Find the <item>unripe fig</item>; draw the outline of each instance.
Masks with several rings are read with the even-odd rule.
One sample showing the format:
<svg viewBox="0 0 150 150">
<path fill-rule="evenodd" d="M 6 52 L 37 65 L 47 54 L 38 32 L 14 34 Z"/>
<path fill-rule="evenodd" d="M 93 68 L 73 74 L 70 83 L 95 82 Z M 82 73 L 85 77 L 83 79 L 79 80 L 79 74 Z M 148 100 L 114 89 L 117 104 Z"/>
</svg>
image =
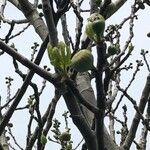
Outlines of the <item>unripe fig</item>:
<svg viewBox="0 0 150 150">
<path fill-rule="evenodd" d="M 110 45 L 108 48 L 108 54 L 110 55 L 114 55 L 119 51 L 118 47 L 114 45 Z"/>
<path fill-rule="evenodd" d="M 60 140 L 65 141 L 69 141 L 71 138 L 71 134 L 68 133 L 70 132 L 65 131 L 67 132 L 63 132 L 59 137 Z"/>
<path fill-rule="evenodd" d="M 72 150 L 72 144 L 70 143 L 66 146 L 66 150 Z"/>
<path fill-rule="evenodd" d="M 41 137 L 40 141 L 41 139 L 40 143 L 41 141 L 41 144 L 45 145 L 47 143 L 47 139 L 45 135 L 42 134 Z"/>
<path fill-rule="evenodd" d="M 99 7 L 102 1 L 103 0 L 95 0 L 96 5 Z"/>
<path fill-rule="evenodd" d="M 86 49 L 82 49 L 84 50 L 81 50 L 75 54 L 72 58 L 71 63 L 72 61 L 71 65 L 71 69 L 72 68 L 79 72 L 85 72 L 89 70 L 93 67 L 93 57 L 92 53 L 88 50 Z"/>
<path fill-rule="evenodd" d="M 86 30 L 85 30 L 88 37 L 93 40 L 97 42 L 99 42 L 101 39 L 102 38 L 105 27 L 105 20 L 102 15 L 101 15 L 97 13 L 93 13 L 88 19 L 88 23 L 86 27 Z"/>
<path fill-rule="evenodd" d="M 102 36 L 104 31 L 105 25 L 105 21 L 103 17 L 101 16 L 99 16 L 99 18 L 95 20 L 94 20 L 93 24 L 92 28 L 93 26 L 93 30 L 97 36 Z"/>
<path fill-rule="evenodd" d="M 95 41 L 96 39 L 95 33 L 94 32 L 92 26 L 93 25 L 92 22 L 88 21 L 88 23 L 87 23 L 85 31 L 87 35 L 91 40 Z"/>
</svg>

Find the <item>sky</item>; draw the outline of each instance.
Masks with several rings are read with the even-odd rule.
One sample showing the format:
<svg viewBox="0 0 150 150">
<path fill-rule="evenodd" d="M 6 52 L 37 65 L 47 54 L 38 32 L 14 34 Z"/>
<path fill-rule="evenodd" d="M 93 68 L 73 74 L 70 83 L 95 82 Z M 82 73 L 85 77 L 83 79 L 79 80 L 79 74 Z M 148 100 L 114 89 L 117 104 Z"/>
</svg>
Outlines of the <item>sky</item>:
<svg viewBox="0 0 150 150">
<path fill-rule="evenodd" d="M 148 7 L 143 11 L 142 9 L 138 14 L 138 20 L 135 21 L 134 32 L 135 30 L 135 36 L 133 40 L 133 44 L 135 47 L 134 51 L 132 55 L 126 63 L 128 64 L 132 61 L 135 67 L 135 59 L 142 59 L 139 51 L 143 48 L 149 51 L 149 38 L 145 35 L 149 32 L 149 26 L 150 22 L 148 18 L 150 11 Z M 16 89 L 22 85 L 22 79 L 14 72 L 12 62 L 12 58 L 6 54 L 2 55 L 4 56 L 0 56 L 0 68 L 2 68 L 0 72 L 0 81 L 1 85 L 0 90 L 0 94 L 2 98 L 2 103 L 6 102 L 7 88 L 5 82 L 5 77 L 10 76 L 14 78 L 12 85 L 12 89 L 11 90 L 13 94 L 15 93 Z M 31 46 L 33 46 L 33 42 L 41 43 L 41 39 L 35 34 L 33 27 L 29 27 L 23 34 L 16 38 L 10 41 L 10 44 L 15 42 L 15 45 L 18 49 L 20 53 L 30 59 L 31 50 Z M 27 120 L 29 116 L 28 111 L 26 110 L 22 112 L 24 113 L 20 113 L 20 111 L 16 111 L 10 122 L 13 122 L 14 126 L 13 128 L 13 132 L 21 145 L 24 146 L 25 142 L 26 130 Z M 129 94 L 138 102 L 140 96 L 148 74 L 146 70 L 146 66 L 144 66 L 137 76 L 132 86 L 129 90 Z M 117 24 L 122 21 L 124 17 L 127 17 L 130 13 L 131 8 L 128 6 L 133 2 L 130 0 L 116 13 L 112 17 L 106 21 L 106 26 L 113 24 Z M 53 97 L 53 88 L 50 83 L 47 83 L 47 87 L 44 92 L 41 98 L 40 107 L 43 114 L 49 102 Z M 67 110 L 64 102 L 62 98 L 61 98 L 56 108 L 56 113 L 54 118 L 60 119 L 62 123 L 61 128 L 63 132 L 64 129 L 64 121 L 61 116 L 65 110 Z M 13 5 L 8 5 L 6 9 L 6 17 L 9 19 L 18 19 L 25 17 L 11 6 Z M 75 126 L 72 123 L 70 118 L 69 123 L 71 130 L 73 142 L 73 147 L 75 147 L 82 138 L 79 133 Z M 74 15 L 73 13 L 69 14 L 67 12 L 68 25 L 71 35 L 74 35 L 75 29 L 74 31 L 75 24 Z M 128 81 L 131 77 L 133 72 L 129 71 L 127 74 L 125 70 L 121 77 L 122 87 L 126 87 Z M 22 106 L 26 105 L 28 96 L 33 93 L 32 88 L 29 87 L 21 102 L 18 106 Z M 122 30 L 122 40 L 121 42 L 123 46 L 128 37 L 128 31 L 124 28 L 128 27 L 128 22 Z M 127 102 L 128 107 L 129 125 L 131 124 L 131 118 L 133 117 L 134 109 L 130 102 Z M 8 27 L 5 23 L 5 28 L 3 23 L 0 32 L 0 37 L 4 37 L 8 32 Z M 46 150 L 50 149 L 49 148 L 58 150 L 60 149 L 59 145 L 50 142 L 47 146 Z M 41 79 L 38 75 L 34 75 L 33 82 L 36 82 L 41 88 L 43 79 Z M 46 52 L 40 66 L 42 67 L 47 63 L 51 68 Z M 14 34 L 21 30 L 23 26 L 16 26 L 13 34 Z M 19 66 L 24 73 L 25 73 L 29 70 L 20 64 Z M 122 115 L 118 112 L 119 119 L 122 119 Z M 58 31 L 61 29 L 60 22 L 58 26 Z M 148 142 L 150 142 L 150 135 L 148 135 Z M 114 125 L 118 128 L 120 128 L 119 124 Z M 87 18 L 87 13 L 82 17 Z M 150 145 L 148 145 L 147 150 L 150 149 Z M 62 40 L 62 36 L 59 34 L 60 39 Z M 84 6 L 85 8 L 87 4 L 85 2 Z M 94 79 L 92 82 L 94 88 Z M 108 119 L 106 119 L 106 123 L 108 123 Z M 141 133 L 139 129 L 138 135 Z M 135 148 L 133 145 L 132 149 L 134 150 Z M 118 140 L 120 138 L 117 136 Z M 124 105 L 124 102 L 121 104 Z"/>
</svg>

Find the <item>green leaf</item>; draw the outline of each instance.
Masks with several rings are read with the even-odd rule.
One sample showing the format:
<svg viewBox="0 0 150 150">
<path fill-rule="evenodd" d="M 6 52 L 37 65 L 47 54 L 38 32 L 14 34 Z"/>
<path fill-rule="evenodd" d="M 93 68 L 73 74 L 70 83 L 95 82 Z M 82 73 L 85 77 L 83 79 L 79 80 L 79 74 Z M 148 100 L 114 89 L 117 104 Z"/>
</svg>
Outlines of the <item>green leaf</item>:
<svg viewBox="0 0 150 150">
<path fill-rule="evenodd" d="M 64 42 L 59 42 L 57 46 L 53 47 L 50 44 L 50 42 L 47 47 L 48 51 L 49 58 L 52 65 L 63 72 L 66 72 L 67 67 L 71 64 L 71 52 L 69 46 L 68 48 Z"/>
<path fill-rule="evenodd" d="M 71 63 L 71 51 L 69 47 L 67 45 L 66 47 L 66 58 L 65 62 L 66 60 L 66 64 L 70 65 Z"/>
<path fill-rule="evenodd" d="M 61 69 L 61 56 L 58 48 L 56 47 L 54 47 L 52 53 L 52 57 L 51 64 L 56 67 L 60 69 Z"/>
<path fill-rule="evenodd" d="M 48 42 L 47 49 L 48 54 L 50 61 L 52 58 L 52 54 L 53 48 L 51 44 L 49 43 Z"/>
<path fill-rule="evenodd" d="M 66 47 L 64 43 L 63 42 L 59 42 L 58 47 L 58 49 L 60 49 L 61 56 L 64 61 L 65 58 L 65 47 Z"/>
<path fill-rule="evenodd" d="M 64 43 L 63 42 L 59 42 L 58 47 L 60 52 L 61 58 L 61 65 L 62 69 L 65 69 L 65 64 L 66 66 L 65 61 L 66 57 L 65 52 L 65 47 L 66 47 Z"/>
</svg>

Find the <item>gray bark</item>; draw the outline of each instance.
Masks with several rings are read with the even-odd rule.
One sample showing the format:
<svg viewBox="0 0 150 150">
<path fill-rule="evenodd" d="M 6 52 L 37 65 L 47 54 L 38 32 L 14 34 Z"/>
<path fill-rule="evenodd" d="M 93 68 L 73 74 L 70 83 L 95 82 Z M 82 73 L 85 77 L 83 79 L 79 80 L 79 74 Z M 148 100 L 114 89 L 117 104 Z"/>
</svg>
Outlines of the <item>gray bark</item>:
<svg viewBox="0 0 150 150">
<path fill-rule="evenodd" d="M 134 116 L 134 118 L 130 128 L 129 132 L 123 145 L 123 148 L 127 150 L 130 149 L 132 143 L 136 135 L 136 134 L 140 121 L 141 118 L 139 113 L 137 111 Z M 143 114 L 146 104 L 150 95 L 150 73 L 147 78 L 147 80 L 144 88 L 142 94 L 138 108 L 139 108 L 140 113 L 142 113 Z"/>
<path fill-rule="evenodd" d="M 82 74 L 78 74 L 76 79 L 77 85 L 77 86 L 79 90 L 82 95 L 88 102 L 96 104 L 95 95 L 94 97 L 94 92 L 91 85 L 91 81 L 88 73 L 84 73 Z M 40 36 L 42 40 L 44 40 L 48 33 L 47 27 L 46 26 L 44 22 L 39 16 L 37 11 L 35 10 L 31 12 L 33 13 L 27 14 L 22 10 L 26 17 L 28 19 L 35 29 L 35 30 L 39 36 Z M 118 150 L 119 148 L 113 141 L 108 133 L 107 129 L 105 128 L 104 138 L 105 140 L 105 145 L 107 149 L 108 150 Z M 89 124 L 91 124 L 93 120 L 94 115 L 93 114 L 93 113 L 88 110 L 88 109 L 84 107 L 83 109 L 85 117 Z M 18 1 L 22 2 L 20 0 Z"/>
<path fill-rule="evenodd" d="M 0 137 L 0 150 L 9 150 L 8 141 L 5 134 L 5 129 L 4 131 Z M 3 117 L 0 111 L 0 124 L 1 122 Z"/>
<path fill-rule="evenodd" d="M 93 89 L 91 85 L 91 80 L 88 72 L 83 72 L 85 73 L 78 73 L 76 79 L 77 87 L 81 94 L 88 102 L 96 105 L 96 101 Z M 120 149 L 114 142 L 110 136 L 105 126 L 104 131 L 104 144 L 106 149 L 109 150 L 118 150 Z M 84 115 L 89 124 L 91 125 L 94 117 L 94 114 L 86 108 L 83 105 L 83 109 Z"/>
</svg>

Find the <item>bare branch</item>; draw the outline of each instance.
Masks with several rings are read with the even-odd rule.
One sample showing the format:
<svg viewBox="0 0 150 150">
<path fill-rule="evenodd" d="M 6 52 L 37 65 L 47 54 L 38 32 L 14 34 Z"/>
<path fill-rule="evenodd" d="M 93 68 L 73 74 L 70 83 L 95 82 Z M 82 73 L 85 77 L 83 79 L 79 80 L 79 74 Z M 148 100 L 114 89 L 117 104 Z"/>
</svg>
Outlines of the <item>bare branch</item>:
<svg viewBox="0 0 150 150">
<path fill-rule="evenodd" d="M 43 6 L 43 10 L 44 14 L 47 24 L 49 33 L 49 37 L 52 45 L 53 46 L 57 45 L 58 41 L 57 32 L 54 21 L 53 17 L 54 17 L 52 13 L 52 10 L 49 0 L 42 0 Z"/>
<path fill-rule="evenodd" d="M 52 120 L 55 113 L 56 105 L 58 101 L 59 100 L 61 95 L 59 91 L 56 89 L 55 91 L 55 95 L 53 99 L 52 98 L 51 107 L 49 114 L 47 118 L 47 122 L 45 128 L 43 130 L 43 135 L 46 136 L 47 136 L 48 133 L 52 125 Z M 43 145 L 43 150 L 45 146 L 46 145 Z"/>
<path fill-rule="evenodd" d="M 8 19 L 3 16 L 0 16 L 3 22 L 6 23 L 10 24 L 11 25 L 13 23 L 18 24 L 22 24 L 30 22 L 26 19 L 22 19 L 18 20 L 12 19 L 13 20 Z"/>
<path fill-rule="evenodd" d="M 135 100 L 132 99 L 134 98 L 132 98 L 128 95 L 126 91 L 121 88 L 120 87 L 119 85 L 118 88 L 118 89 L 124 93 L 124 94 L 130 101 L 133 105 L 136 111 L 139 115 L 140 119 L 142 119 L 143 123 L 144 124 L 148 127 L 146 122 L 144 118 L 137 105 Z"/>
<path fill-rule="evenodd" d="M 92 104 L 85 100 L 79 92 L 78 90 L 74 85 L 72 81 L 66 80 L 65 82 L 67 86 L 68 84 L 68 86 L 74 95 L 76 98 L 77 96 L 77 98 L 81 104 L 82 104 L 95 114 L 99 113 L 98 112 L 98 108 L 96 107 Z"/>
<path fill-rule="evenodd" d="M 38 121 L 37 119 L 39 128 L 38 135 L 38 140 L 37 145 L 38 149 L 41 149 L 42 146 L 41 141 L 41 137 L 43 126 L 42 119 L 41 118 L 41 114 L 39 108 L 40 101 L 39 96 L 38 88 L 36 84 L 32 84 L 33 86 L 32 87 L 34 90 L 34 97 L 36 101 L 35 106 L 35 110 L 37 114 L 37 117 Z"/>
<path fill-rule="evenodd" d="M 8 127 L 8 132 L 12 138 L 16 146 L 21 150 L 23 150 L 23 148 L 18 144 L 17 140 L 13 134 L 11 129 L 12 128 Z"/>
<path fill-rule="evenodd" d="M 149 52 L 144 50 L 145 49 L 141 49 L 141 54 L 143 57 L 145 63 L 147 67 L 147 69 L 150 73 L 150 66 L 146 57 L 146 54 Z"/>
<path fill-rule="evenodd" d="M 27 19 L 29 20 L 30 24 L 32 24 L 34 26 L 35 30 L 37 33 L 41 38 L 42 39 L 44 40 L 46 38 L 48 31 L 46 26 L 42 18 L 40 17 L 38 12 L 37 11 L 29 1 L 25 0 L 18 0 L 22 11 Z"/>
<path fill-rule="evenodd" d="M 94 150 L 94 149 L 96 150 L 96 143 L 95 136 L 93 132 L 92 130 L 91 132 L 90 125 L 89 127 L 85 119 L 85 118 L 82 113 L 80 108 L 79 105 L 75 99 L 75 98 L 71 91 L 69 90 L 71 89 L 67 89 L 67 90 L 63 95 L 67 106 L 71 114 L 72 119 L 74 123 L 78 128 L 85 139 L 87 146 L 89 150 Z"/>
<path fill-rule="evenodd" d="M 9 39 L 9 40 L 14 38 L 20 35 L 21 35 L 21 33 L 25 32 L 26 28 L 27 30 L 30 25 L 30 22 L 29 25 L 28 23 L 26 27 L 25 27 L 20 31 L 14 35 L 10 36 Z"/>
<path fill-rule="evenodd" d="M 5 42 L 8 43 L 9 42 L 9 38 L 11 35 L 15 25 L 14 22 L 12 22 L 8 33 L 5 38 Z"/>
<path fill-rule="evenodd" d="M 7 45 L 1 41 L 0 42 L 0 48 L 10 55 L 14 58 L 16 59 L 21 63 L 30 69 L 34 71 L 44 78 L 53 83 L 55 82 L 53 79 L 52 74 L 51 74 L 47 72 L 43 69 L 42 69 L 37 65 L 33 63 L 23 56 L 21 55 L 12 48 Z"/>
<path fill-rule="evenodd" d="M 66 16 L 66 14 L 62 15 L 61 17 L 62 31 L 62 33 L 64 40 L 66 44 L 66 45 L 70 47 L 69 34 L 67 23 Z"/>
<path fill-rule="evenodd" d="M 43 127 L 46 123 L 46 122 L 47 122 L 47 126 L 46 124 L 47 128 L 45 128 L 43 132 L 45 136 L 46 136 L 49 130 L 49 127 L 51 127 L 51 121 L 52 117 L 53 119 L 53 113 L 54 115 L 56 105 L 59 99 L 59 95 L 54 95 L 57 96 L 53 98 L 46 111 L 45 112 L 45 113 L 42 118 Z M 32 148 L 37 138 L 38 134 L 39 126 L 37 126 L 35 130 L 29 140 L 25 149 L 26 150 L 32 150 Z M 50 121 L 50 122 L 48 122 L 46 121 Z"/>
<path fill-rule="evenodd" d="M 104 42 L 100 42 L 99 44 L 98 42 L 97 49 L 97 69 L 95 71 L 96 86 L 97 98 L 97 107 L 99 108 L 99 112 L 98 115 L 94 116 L 96 117 L 96 123 L 95 127 L 97 142 L 98 149 L 103 149 L 105 148 L 104 141 L 104 117 L 106 105 L 106 97 L 104 89 L 103 80 L 103 71 L 106 60 L 105 59 L 106 46 Z"/>
<path fill-rule="evenodd" d="M 5 7 L 6 5 L 6 0 L 1 0 L 0 5 L 0 15 L 3 16 Z"/>
<path fill-rule="evenodd" d="M 135 79 L 136 76 L 139 71 L 140 66 L 142 66 L 143 65 L 141 61 L 137 61 L 137 63 L 136 70 L 135 70 L 131 79 L 129 82 L 128 86 L 126 87 L 124 91 L 127 92 L 127 91 L 132 84 Z M 122 94 L 116 106 L 113 111 L 114 112 L 118 109 L 119 105 L 120 104 L 122 100 L 125 95 L 123 94 Z"/>
<path fill-rule="evenodd" d="M 123 145 L 123 148 L 128 149 L 129 149 L 135 137 L 136 132 L 140 121 L 140 117 L 139 113 L 136 112 L 136 113 L 133 120 L 131 127 L 125 141 Z M 143 91 L 140 101 L 138 108 L 139 108 L 140 113 L 143 113 L 144 110 L 149 96 L 150 94 L 150 75 L 148 75 L 146 83 L 144 88 Z"/>
<path fill-rule="evenodd" d="M 2 134 L 6 126 L 14 112 L 16 108 L 21 100 L 22 97 L 26 91 L 27 88 L 34 74 L 34 72 L 32 71 L 30 71 L 27 76 L 22 86 L 22 87 L 18 93 L 18 94 L 12 104 L 9 109 L 5 115 L 5 116 L 2 121 L 0 125 L 0 135 Z M 41 60 L 47 46 L 48 40 L 49 42 L 48 38 L 49 37 L 47 37 L 41 46 L 40 50 L 35 60 L 35 64 L 39 64 Z M 8 48 L 9 50 L 13 50 L 14 49 L 9 49 L 9 46 Z M 0 45 L 1 47 L 1 43 Z"/>
<path fill-rule="evenodd" d="M 127 0 L 116 0 L 112 2 L 106 7 L 104 13 L 103 11 L 103 15 L 106 17 L 104 18 L 108 18 L 113 15 L 116 11 L 122 7 Z M 106 0 L 106 1 L 107 1 L 108 0 Z"/>
<path fill-rule="evenodd" d="M 20 5 L 18 0 L 7 0 L 11 3 L 17 8 L 21 10 Z"/>
<path fill-rule="evenodd" d="M 77 18 L 76 19 L 76 30 L 75 28 L 76 32 L 76 36 L 75 47 L 74 51 L 75 49 L 74 53 L 79 49 L 80 39 L 82 34 L 83 20 L 82 16 L 80 15 L 80 11 L 79 7 L 80 7 L 78 2 L 76 2 L 76 5 L 72 3 L 71 5 L 73 8 L 73 10 Z"/>
<path fill-rule="evenodd" d="M 148 130 L 146 126 L 144 125 L 141 132 L 141 137 L 139 141 L 139 144 L 138 144 L 140 148 L 139 149 L 139 150 L 143 150 L 146 149 L 147 139 L 148 134 Z M 150 97 L 148 100 L 147 110 L 146 117 L 147 124 L 149 124 L 150 120 Z"/>
</svg>

